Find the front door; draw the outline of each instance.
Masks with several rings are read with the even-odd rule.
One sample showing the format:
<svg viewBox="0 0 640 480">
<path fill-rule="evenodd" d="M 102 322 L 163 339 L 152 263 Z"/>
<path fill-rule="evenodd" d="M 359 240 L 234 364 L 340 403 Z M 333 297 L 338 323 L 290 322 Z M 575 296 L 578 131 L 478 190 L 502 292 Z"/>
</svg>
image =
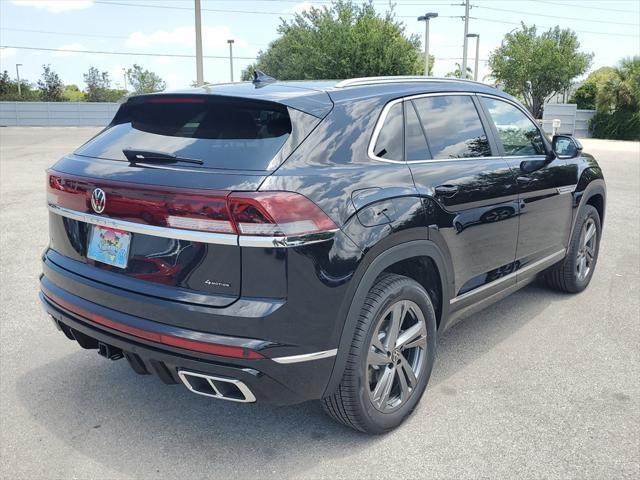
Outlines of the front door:
<svg viewBox="0 0 640 480">
<path fill-rule="evenodd" d="M 518 269 L 527 269 L 527 267 L 542 267 L 544 263 L 554 263 L 562 258 L 568 242 L 572 220 L 572 193 L 575 188 L 574 170 L 566 161 L 548 155 L 549 146 L 544 140 L 539 128 L 529 116 L 515 104 L 492 97 L 480 96 L 481 103 L 487 115 L 493 123 L 501 152 L 516 177 L 519 190 L 520 200 L 519 232 L 516 255 Z"/>
<path fill-rule="evenodd" d="M 448 248 L 453 265 L 456 300 L 474 301 L 475 294 L 484 291 L 492 284 L 502 288 L 515 281 L 515 276 L 509 274 L 513 272 L 518 230 L 518 191 L 514 176 L 506 161 L 498 155 L 493 140 L 485 131 L 478 112 L 477 98 L 468 94 L 449 93 L 445 94 L 430 94 L 405 100 L 405 156 L 414 178 L 416 186 L 424 199 L 427 224 L 430 228 L 430 238 L 439 236 Z"/>
</svg>

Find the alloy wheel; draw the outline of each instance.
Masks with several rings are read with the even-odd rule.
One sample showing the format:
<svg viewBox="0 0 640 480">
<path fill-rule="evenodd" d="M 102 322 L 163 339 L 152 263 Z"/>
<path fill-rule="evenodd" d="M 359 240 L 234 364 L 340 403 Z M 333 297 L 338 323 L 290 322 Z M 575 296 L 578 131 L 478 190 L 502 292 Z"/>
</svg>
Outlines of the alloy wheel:
<svg viewBox="0 0 640 480">
<path fill-rule="evenodd" d="M 375 408 L 385 414 L 395 410 L 407 402 L 418 384 L 426 354 L 427 342 L 427 334 L 426 323 L 423 313 L 417 304 L 409 300 L 399 300 L 386 309 L 381 317 L 373 334 L 367 357 L 367 376 L 370 398 Z"/>
<path fill-rule="evenodd" d="M 577 254 L 576 269 L 577 276 L 580 281 L 583 281 L 589 274 L 595 261 L 597 238 L 597 231 L 595 221 L 589 217 L 582 227 L 579 242 L 579 249 Z"/>
</svg>

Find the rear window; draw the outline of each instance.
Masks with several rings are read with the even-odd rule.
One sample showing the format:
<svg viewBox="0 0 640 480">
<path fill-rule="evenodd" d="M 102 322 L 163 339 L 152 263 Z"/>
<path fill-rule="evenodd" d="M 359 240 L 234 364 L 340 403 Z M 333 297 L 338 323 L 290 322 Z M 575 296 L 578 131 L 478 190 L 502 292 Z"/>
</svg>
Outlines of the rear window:
<svg viewBox="0 0 640 480">
<path fill-rule="evenodd" d="M 131 149 L 166 153 L 180 157 L 201 160 L 204 167 L 212 168 L 251 170 L 265 170 L 293 136 L 292 115 L 307 115 L 276 103 L 224 97 L 179 97 L 157 96 L 131 100 L 122 105 L 108 128 L 75 152 L 80 155 L 126 161 L 123 149 Z"/>
</svg>

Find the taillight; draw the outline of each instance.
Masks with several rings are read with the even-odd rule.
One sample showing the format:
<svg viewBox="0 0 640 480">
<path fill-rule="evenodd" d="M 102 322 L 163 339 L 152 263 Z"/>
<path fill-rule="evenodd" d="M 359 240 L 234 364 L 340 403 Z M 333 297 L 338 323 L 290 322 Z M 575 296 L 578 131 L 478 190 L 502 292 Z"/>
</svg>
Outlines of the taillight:
<svg viewBox="0 0 640 480">
<path fill-rule="evenodd" d="M 48 202 L 56 206 L 85 213 L 94 213 L 91 202 L 91 196 L 96 187 L 104 191 L 106 199 L 102 216 L 137 223 L 181 229 L 216 233 L 237 234 L 243 236 L 294 236 L 331 231 L 337 229 L 333 221 L 317 206 L 303 195 L 290 192 L 235 192 L 200 190 L 188 190 L 170 187 L 152 186 L 110 181 L 98 182 L 85 178 L 59 175 L 53 173 L 49 175 Z"/>
<path fill-rule="evenodd" d="M 337 228 L 333 221 L 318 207 L 312 202 L 302 195 L 290 192 L 245 192 L 241 193 L 232 193 L 228 198 L 229 209 L 239 235 L 272 236 L 294 236 L 333 230 Z"/>
</svg>

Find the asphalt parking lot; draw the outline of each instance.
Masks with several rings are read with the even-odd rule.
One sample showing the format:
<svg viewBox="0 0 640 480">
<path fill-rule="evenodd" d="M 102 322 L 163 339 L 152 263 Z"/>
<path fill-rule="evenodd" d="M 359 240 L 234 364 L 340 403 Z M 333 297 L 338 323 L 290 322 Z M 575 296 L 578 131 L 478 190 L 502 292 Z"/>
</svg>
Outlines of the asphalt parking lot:
<svg viewBox="0 0 640 480">
<path fill-rule="evenodd" d="M 193 395 L 181 386 L 164 386 L 156 376 L 137 376 L 124 361 L 108 362 L 94 352 L 84 351 L 55 330 L 42 311 L 37 299 L 40 256 L 48 241 L 44 169 L 97 131 L 90 128 L 1 128 L 0 133 L 0 308 L 0 464 L 2 479 L 71 478 L 261 478 L 621 478 L 640 478 L 640 143 L 584 140 L 585 150 L 599 158 L 609 188 L 607 212 L 597 271 L 588 290 L 577 296 L 558 294 L 536 283 L 452 328 L 439 339 L 438 358 L 430 384 L 418 410 L 401 428 L 385 436 L 371 437 L 348 430 L 326 418 L 316 402 L 286 408 L 232 404 Z"/>
</svg>

